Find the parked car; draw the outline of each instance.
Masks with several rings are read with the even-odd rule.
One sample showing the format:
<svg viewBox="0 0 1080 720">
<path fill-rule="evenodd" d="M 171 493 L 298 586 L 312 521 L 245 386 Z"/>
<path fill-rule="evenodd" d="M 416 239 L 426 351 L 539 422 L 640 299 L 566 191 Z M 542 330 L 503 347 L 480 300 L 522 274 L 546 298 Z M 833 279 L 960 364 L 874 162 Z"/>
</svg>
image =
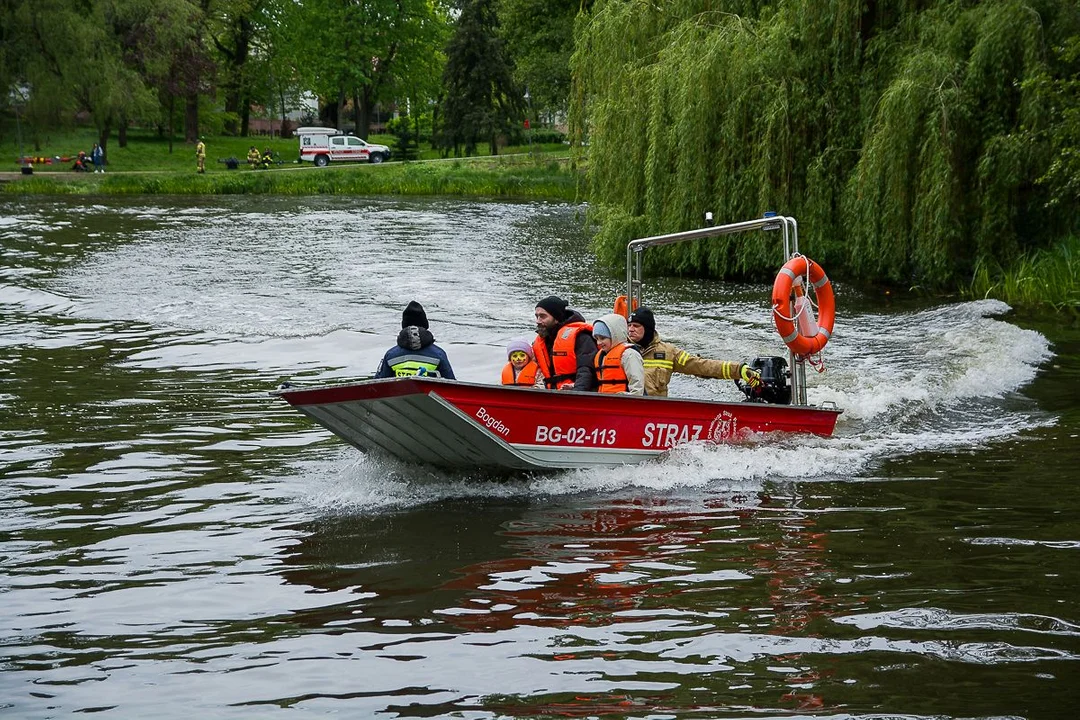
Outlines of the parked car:
<svg viewBox="0 0 1080 720">
<path fill-rule="evenodd" d="M 346 161 L 380 163 L 390 158 L 391 152 L 388 146 L 370 143 L 353 135 L 343 134 L 334 128 L 314 127 L 300 127 L 295 131 L 299 139 L 301 161 L 309 161 L 320 167 L 324 167 L 333 161 Z"/>
</svg>

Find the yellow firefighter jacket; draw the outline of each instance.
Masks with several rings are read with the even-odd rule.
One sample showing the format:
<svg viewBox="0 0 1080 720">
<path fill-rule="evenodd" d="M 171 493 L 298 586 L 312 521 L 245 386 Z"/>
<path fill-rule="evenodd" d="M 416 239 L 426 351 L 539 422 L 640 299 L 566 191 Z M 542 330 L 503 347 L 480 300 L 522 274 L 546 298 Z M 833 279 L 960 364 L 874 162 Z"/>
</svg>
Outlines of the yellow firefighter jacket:
<svg viewBox="0 0 1080 720">
<path fill-rule="evenodd" d="M 647 396 L 667 396 L 671 375 L 675 372 L 706 378 L 727 379 L 737 379 L 741 363 L 737 361 L 725 361 L 702 358 L 684 351 L 670 343 L 663 342 L 658 334 L 654 334 L 652 342 L 642 351 L 645 373 L 645 391 Z"/>
</svg>

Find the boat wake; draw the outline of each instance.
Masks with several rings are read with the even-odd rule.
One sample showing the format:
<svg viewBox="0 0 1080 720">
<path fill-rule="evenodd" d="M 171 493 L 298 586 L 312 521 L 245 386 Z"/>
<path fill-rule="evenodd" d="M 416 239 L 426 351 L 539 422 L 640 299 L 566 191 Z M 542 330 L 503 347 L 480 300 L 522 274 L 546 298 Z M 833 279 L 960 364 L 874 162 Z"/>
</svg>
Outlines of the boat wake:
<svg viewBox="0 0 1080 720">
<path fill-rule="evenodd" d="M 397 332 L 402 297 L 438 297 L 439 332 L 461 378 L 475 382 L 495 382 L 506 339 L 526 331 L 531 299 L 553 291 L 572 293 L 579 308 L 591 319 L 610 309 L 611 286 L 598 287 L 595 261 L 583 250 L 564 268 L 569 287 L 538 287 L 552 276 L 528 265 L 506 274 L 526 253 L 515 231 L 540 211 L 536 206 L 484 205 L 485 223 L 463 226 L 452 214 L 380 206 L 386 221 L 356 237 L 355 212 L 316 203 L 301 210 L 272 203 L 247 215 L 247 201 L 232 214 L 196 207 L 181 210 L 143 206 L 121 212 L 132 241 L 81 244 L 63 269 L 41 281 L 36 266 L 52 228 L 24 212 L 16 225 L 0 223 L 0 235 L 11 240 L 0 305 L 19 321 L 0 344 L 48 347 L 58 342 L 97 347 L 100 332 L 71 333 L 91 321 L 127 331 L 130 344 L 111 361 L 130 371 L 184 371 L 215 387 L 239 377 L 245 391 L 263 380 L 272 388 L 285 376 L 340 380 L 370 373 Z M 842 294 L 834 339 L 824 348 L 825 374 L 807 373 L 810 403 L 832 403 L 843 410 L 832 438 L 800 437 L 756 439 L 733 445 L 682 447 L 640 466 L 570 471 L 509 479 L 419 469 L 361 454 L 335 440 L 326 440 L 295 468 L 320 499 L 363 507 L 432 502 L 447 496 L 505 496 L 614 491 L 624 488 L 749 487 L 777 479 L 825 480 L 869 477 L 891 460 L 926 452 L 959 452 L 1024 438 L 1025 433 L 1057 422 L 1021 392 L 1053 355 L 1046 337 L 1003 320 L 1009 306 L 992 300 L 948 304 L 908 313 L 853 312 Z M 777 353 L 782 349 L 760 288 L 727 288 L 722 296 L 703 281 L 688 300 L 684 280 L 675 289 L 653 294 L 665 309 L 664 336 L 706 356 L 744 358 Z M 742 397 L 730 383 L 675 377 L 672 395 L 738 401 Z M 442 237 L 420 256 L 426 264 L 405 279 L 395 253 L 405 237 Z M 110 228 L 117 209 L 93 209 Z M 460 279 L 466 273 L 479 290 L 462 293 Z M 15 226 L 32 237 L 16 243 Z M 226 226 L 234 242 L 220 242 Z M 222 423 L 236 408 L 222 407 Z M 311 236 L 314 219 L 323 231 Z"/>
<path fill-rule="evenodd" d="M 350 447 L 318 460 L 316 491 L 306 497 L 314 506 L 355 509 L 426 504 L 450 497 L 524 497 L 613 492 L 632 487 L 661 492 L 690 488 L 759 491 L 766 481 L 813 481 L 854 480 L 871 475 L 887 461 L 923 452 L 969 451 L 993 443 L 1021 439 L 1026 431 L 1055 424 L 1055 419 L 1018 391 L 1034 379 L 1040 366 L 1053 356 L 1046 337 L 1000 319 L 1009 306 L 996 301 L 978 301 L 945 306 L 899 316 L 866 315 L 846 319 L 840 340 L 828 346 L 826 373 L 809 377 L 809 398 L 813 403 L 832 402 L 844 410 L 834 436 L 761 437 L 730 445 L 694 444 L 677 448 L 656 461 L 636 465 L 506 478 L 422 469 L 371 456 L 359 456 Z"/>
</svg>

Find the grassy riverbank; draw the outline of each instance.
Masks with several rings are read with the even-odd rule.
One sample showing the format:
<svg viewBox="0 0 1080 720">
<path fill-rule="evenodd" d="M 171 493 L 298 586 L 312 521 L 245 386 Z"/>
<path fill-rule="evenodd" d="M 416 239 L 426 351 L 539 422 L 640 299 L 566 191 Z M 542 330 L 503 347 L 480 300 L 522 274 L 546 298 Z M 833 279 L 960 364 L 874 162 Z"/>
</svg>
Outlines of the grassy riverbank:
<svg viewBox="0 0 1080 720">
<path fill-rule="evenodd" d="M 195 174 L 194 146 L 133 129 L 122 149 L 113 137 L 109 144 L 107 171 L 103 174 L 73 172 L 71 167 L 78 150 L 89 151 L 95 139 L 92 129 L 56 130 L 39 139 L 37 149 L 24 148 L 27 155 L 39 158 L 30 177 L 17 174 L 18 166 L 12 163 L 0 193 L 25 195 L 256 194 L 306 195 L 318 194 L 359 195 L 387 194 L 513 197 L 534 199 L 581 200 L 579 174 L 571 168 L 568 149 L 558 144 L 503 148 L 502 155 L 438 160 L 438 153 L 426 147 L 421 153 L 422 161 L 405 163 L 393 162 L 378 165 L 343 163 L 324 168 L 297 163 L 299 148 L 297 139 L 208 137 L 206 174 Z M 251 170 L 244 161 L 249 147 L 270 148 L 278 162 L 267 170 Z M 18 156 L 13 134 L 5 132 L 4 147 Z M 372 136 L 371 141 L 393 147 L 393 136 Z M 230 171 L 222 160 L 238 158 L 240 167 Z"/>
<path fill-rule="evenodd" d="M 1072 236 L 1054 247 L 1026 254 L 1007 267 L 982 263 L 977 267 L 972 281 L 965 294 L 977 298 L 996 298 L 1017 307 L 1052 307 L 1060 311 L 1070 311 L 1075 314 L 1080 314 L 1080 237 Z"/>
<path fill-rule="evenodd" d="M 231 194 L 330 195 L 450 195 L 512 197 L 574 201 L 579 198 L 578 175 L 570 166 L 569 159 L 544 156 L 515 155 L 485 158 L 372 165 L 338 165 L 325 168 L 306 166 L 265 171 L 240 170 L 212 172 L 201 175 L 190 172 L 137 172 L 94 174 L 38 174 L 0 185 L 0 191 L 9 194 L 42 195 L 133 195 L 156 194 L 197 195 Z"/>
</svg>

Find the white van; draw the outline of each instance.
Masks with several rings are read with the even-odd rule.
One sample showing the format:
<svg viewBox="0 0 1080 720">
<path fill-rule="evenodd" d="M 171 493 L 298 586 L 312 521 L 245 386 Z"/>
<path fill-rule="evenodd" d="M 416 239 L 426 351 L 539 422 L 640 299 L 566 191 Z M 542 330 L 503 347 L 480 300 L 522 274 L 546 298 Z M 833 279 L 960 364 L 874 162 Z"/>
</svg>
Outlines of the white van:
<svg viewBox="0 0 1080 720">
<path fill-rule="evenodd" d="M 295 131 L 299 139 L 301 161 L 312 161 L 317 167 L 324 167 L 332 161 L 349 161 L 379 163 L 389 159 L 391 152 L 387 146 L 369 143 L 355 136 L 343 134 L 334 128 L 316 127 L 300 127 Z"/>
</svg>

